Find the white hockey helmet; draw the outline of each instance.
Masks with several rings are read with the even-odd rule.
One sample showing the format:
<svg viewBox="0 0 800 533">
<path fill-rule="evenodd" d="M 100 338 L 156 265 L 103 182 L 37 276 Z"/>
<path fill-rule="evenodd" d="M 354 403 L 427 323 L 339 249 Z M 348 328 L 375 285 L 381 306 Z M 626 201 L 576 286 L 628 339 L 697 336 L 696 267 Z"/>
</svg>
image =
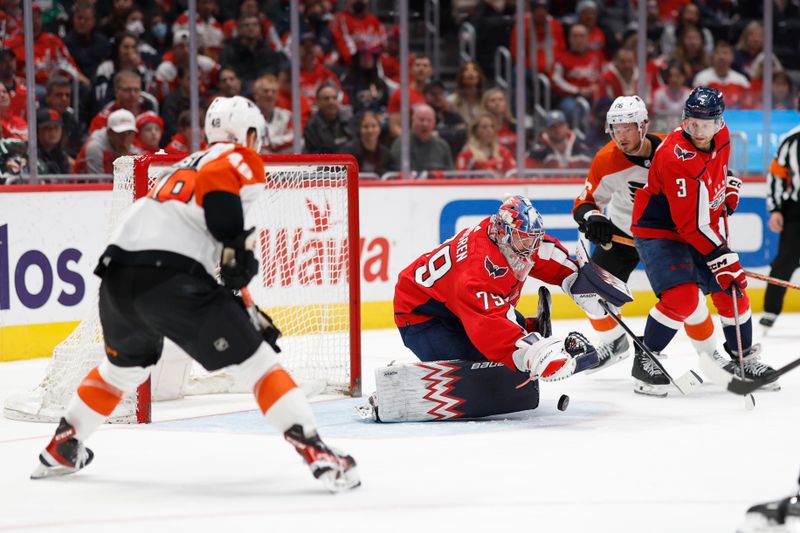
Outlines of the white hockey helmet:
<svg viewBox="0 0 800 533">
<path fill-rule="evenodd" d="M 211 104 L 206 112 L 204 129 L 206 137 L 208 143 L 224 142 L 247 145 L 247 135 L 250 130 L 255 128 L 257 140 L 254 150 L 258 153 L 267 139 L 267 124 L 259 108 L 250 100 L 241 96 L 217 97 Z"/>
<path fill-rule="evenodd" d="M 636 123 L 639 128 L 640 134 L 642 140 L 647 132 L 648 114 L 647 108 L 644 102 L 639 96 L 634 95 L 632 96 L 618 96 L 612 103 L 607 113 L 606 120 L 606 132 L 613 136 L 612 125 L 617 124 Z"/>
</svg>

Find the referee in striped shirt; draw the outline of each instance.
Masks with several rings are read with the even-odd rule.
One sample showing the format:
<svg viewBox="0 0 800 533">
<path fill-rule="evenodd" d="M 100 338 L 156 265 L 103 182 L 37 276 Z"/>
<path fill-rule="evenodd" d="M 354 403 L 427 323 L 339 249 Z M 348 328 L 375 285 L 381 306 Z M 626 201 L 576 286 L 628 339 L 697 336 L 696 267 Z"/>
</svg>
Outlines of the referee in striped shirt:
<svg viewBox="0 0 800 533">
<path fill-rule="evenodd" d="M 780 145 L 767 174 L 768 193 L 767 198 L 767 207 L 770 213 L 768 226 L 774 233 L 780 233 L 778 253 L 771 265 L 770 276 L 788 281 L 800 264 L 800 200 L 797 196 L 800 192 L 800 125 L 790 131 Z M 771 328 L 782 309 L 786 289 L 773 284 L 768 284 L 765 295 L 764 314 L 758 323 L 765 328 L 765 333 Z"/>
</svg>

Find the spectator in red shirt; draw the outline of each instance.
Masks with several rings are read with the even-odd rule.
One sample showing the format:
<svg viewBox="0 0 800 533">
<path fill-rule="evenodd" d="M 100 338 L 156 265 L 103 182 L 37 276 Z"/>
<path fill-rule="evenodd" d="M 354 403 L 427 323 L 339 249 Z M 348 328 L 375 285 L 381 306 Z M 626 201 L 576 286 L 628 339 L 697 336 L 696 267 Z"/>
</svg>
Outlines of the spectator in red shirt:
<svg viewBox="0 0 800 533">
<path fill-rule="evenodd" d="M 400 80 L 399 45 L 399 29 L 395 27 L 388 33 L 386 47 L 383 49 L 379 59 L 379 66 L 382 76 L 391 90 L 396 90 L 399 85 Z M 413 62 L 416 56 L 413 52 L 409 52 L 409 66 L 413 65 Z"/>
<path fill-rule="evenodd" d="M 193 138 L 191 124 L 191 114 L 190 110 L 185 110 L 180 113 L 178 120 L 178 132 L 173 135 L 165 149 L 168 154 L 189 155 L 193 151 L 191 147 L 192 139 Z M 207 145 L 202 133 L 199 145 L 200 150 L 207 148 Z M 200 113 L 199 122 L 202 125 L 204 121 L 204 113 Z"/>
<path fill-rule="evenodd" d="M 80 82 L 88 86 L 90 82 L 80 71 L 72 56 L 62 41 L 57 35 L 43 31 L 41 7 L 34 2 L 32 14 L 35 78 L 36 84 L 44 86 L 49 76 L 57 72 L 63 72 L 78 78 Z M 24 35 L 20 33 L 7 41 L 7 46 L 13 50 L 17 58 L 18 76 L 24 76 L 25 53 Z"/>
<path fill-rule="evenodd" d="M 516 167 L 512 153 L 497 141 L 497 124 L 493 115 L 482 112 L 470 126 L 466 145 L 457 156 L 455 166 L 456 170 L 490 170 L 495 172 L 499 178 L 506 172 Z"/>
<path fill-rule="evenodd" d="M 114 75 L 113 82 L 115 99 L 110 102 L 103 107 L 92 120 L 89 126 L 90 133 L 106 126 L 106 123 L 111 113 L 119 109 L 126 109 L 136 116 L 146 111 L 151 111 L 155 108 L 152 100 L 142 96 L 141 85 L 141 78 L 137 72 L 130 70 L 121 70 Z"/>
<path fill-rule="evenodd" d="M 615 54 L 613 62 L 611 63 L 601 77 L 600 87 L 602 87 L 607 97 L 612 101 L 619 96 L 630 96 L 638 93 L 638 70 L 636 67 L 636 59 L 634 51 L 626 48 L 619 48 Z"/>
<path fill-rule="evenodd" d="M 532 0 L 531 5 L 532 12 L 525 15 L 525 44 L 526 66 L 528 70 L 533 68 L 530 56 L 531 45 L 530 40 L 530 24 L 532 18 L 536 37 L 537 57 L 537 71 L 542 72 L 551 72 L 555 64 L 557 55 L 566 50 L 563 27 L 560 22 L 548 14 L 549 0 Z M 512 31 L 509 46 L 513 60 L 516 61 L 516 24 Z"/>
<path fill-rule="evenodd" d="M 565 52 L 557 54 L 557 60 L 551 76 L 554 89 L 562 97 L 559 106 L 567 117 L 582 119 L 581 107 L 577 106 L 577 98 L 582 97 L 591 103 L 596 95 L 604 62 L 601 54 L 589 49 L 588 32 L 582 24 L 574 24 L 569 30 L 569 49 Z"/>
<path fill-rule="evenodd" d="M 315 97 L 318 87 L 325 83 L 330 83 L 336 86 L 339 90 L 340 99 L 347 95 L 343 91 L 337 75 L 325 66 L 320 59 L 316 51 L 316 35 L 312 32 L 306 32 L 301 36 L 300 49 L 300 89 L 301 95 L 307 98 L 311 98 Z M 345 102 L 350 101 L 345 98 Z"/>
<path fill-rule="evenodd" d="M 150 110 L 139 115 L 136 120 L 136 126 L 138 131 L 134 139 L 133 144 L 140 150 L 142 154 L 152 154 L 159 151 L 163 133 L 164 123 L 162 119 L 155 113 Z"/>
<path fill-rule="evenodd" d="M 285 68 L 280 71 L 278 76 L 279 90 L 277 95 L 276 106 L 289 110 L 293 112 L 292 95 L 291 72 L 291 68 Z M 301 126 L 304 128 L 311 116 L 312 100 L 300 94 L 300 106 Z"/>
<path fill-rule="evenodd" d="M 169 93 L 177 88 L 180 82 L 178 75 L 178 69 L 183 69 L 188 72 L 190 66 L 189 59 L 189 30 L 183 29 L 174 33 L 172 49 L 162 56 L 162 61 L 155 72 L 155 94 L 159 101 L 163 100 Z M 209 89 L 216 86 L 220 67 L 216 61 L 209 56 L 197 54 L 199 89 L 200 95 L 204 97 L 208 95 Z"/>
<path fill-rule="evenodd" d="M 578 23 L 582 24 L 586 29 L 588 33 L 589 50 L 602 54 L 603 58 L 606 58 L 606 39 L 603 30 L 597 25 L 598 15 L 598 4 L 593 0 L 582 0 L 577 4 L 576 11 L 578 19 Z"/>
<path fill-rule="evenodd" d="M 202 48 L 205 54 L 212 59 L 216 59 L 219 55 L 222 48 L 225 37 L 222 24 L 215 17 L 219 9 L 217 0 L 198 0 L 197 5 L 197 13 L 196 28 L 198 39 L 198 46 Z M 185 11 L 177 18 L 172 27 L 173 34 L 176 35 L 182 31 L 188 32 L 190 23 L 188 10 Z"/>
<path fill-rule="evenodd" d="M 715 47 L 710 67 L 703 70 L 696 74 L 693 81 L 694 87 L 703 86 L 718 89 L 724 94 L 726 109 L 739 109 L 745 92 L 749 89 L 750 83 L 744 75 L 732 69 L 734 55 L 732 46 L 724 41 L 718 41 Z"/>
<path fill-rule="evenodd" d="M 497 134 L 497 141 L 515 155 L 517 138 L 516 131 L 516 122 L 511 113 L 506 95 L 502 89 L 497 88 L 493 88 L 485 91 L 482 101 L 482 110 L 492 115 L 498 125 Z"/>
<path fill-rule="evenodd" d="M 0 27 L 4 28 L 3 40 L 7 40 L 17 35 L 22 35 L 24 29 L 23 21 L 22 2 L 19 0 L 12 0 L 10 1 L 3 1 L 0 5 L 3 7 L 0 10 Z"/>
<path fill-rule="evenodd" d="M 16 56 L 10 48 L 0 48 L 0 81 L 6 88 L 9 93 L 11 100 L 11 112 L 25 118 L 27 109 L 27 90 L 23 78 L 16 77 Z"/>
<path fill-rule="evenodd" d="M 9 93 L 3 84 L 0 84 L 0 126 L 2 126 L 2 138 L 7 138 L 20 140 L 24 141 L 28 141 L 28 126 L 26 120 L 12 112 L 10 108 L 11 100 Z"/>
<path fill-rule="evenodd" d="M 336 13 L 330 24 L 331 31 L 340 57 L 342 65 L 348 65 L 360 46 L 371 48 L 385 48 L 387 36 L 386 29 L 376 16 L 367 12 L 367 2 L 363 0 L 347 0 L 345 9 Z"/>
<path fill-rule="evenodd" d="M 118 109 L 109 115 L 107 126 L 92 133 L 75 160 L 72 171 L 73 174 L 87 173 L 96 174 L 112 174 L 114 159 L 124 155 L 139 155 L 139 150 L 133 144 L 134 135 L 137 131 L 135 117 L 131 112 L 125 109 Z"/>
<path fill-rule="evenodd" d="M 411 82 L 409 85 L 409 100 L 410 108 L 418 104 L 425 103 L 424 93 L 424 89 L 433 74 L 433 70 L 431 61 L 429 57 L 423 54 L 418 54 L 414 59 L 410 74 Z M 396 90 L 390 97 L 387 110 L 389 114 L 389 133 L 392 138 L 400 137 L 401 129 L 401 95 L 400 90 Z"/>
</svg>

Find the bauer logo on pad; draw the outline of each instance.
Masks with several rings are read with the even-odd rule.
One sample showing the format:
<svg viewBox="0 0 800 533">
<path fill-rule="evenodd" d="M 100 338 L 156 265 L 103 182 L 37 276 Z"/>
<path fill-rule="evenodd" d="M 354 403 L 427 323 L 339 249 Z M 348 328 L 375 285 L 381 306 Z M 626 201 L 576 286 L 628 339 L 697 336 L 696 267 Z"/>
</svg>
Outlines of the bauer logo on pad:
<svg viewBox="0 0 800 533">
<path fill-rule="evenodd" d="M 485 259 L 485 267 L 490 276 L 496 279 L 501 277 L 505 275 L 508 271 L 508 267 L 501 267 L 494 264 L 492 262 L 487 256 Z"/>
</svg>

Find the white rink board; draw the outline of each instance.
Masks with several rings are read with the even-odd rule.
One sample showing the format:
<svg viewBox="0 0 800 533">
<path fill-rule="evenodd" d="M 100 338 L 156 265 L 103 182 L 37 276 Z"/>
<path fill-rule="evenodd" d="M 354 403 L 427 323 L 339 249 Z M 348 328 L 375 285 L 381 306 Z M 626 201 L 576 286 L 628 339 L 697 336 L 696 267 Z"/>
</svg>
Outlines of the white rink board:
<svg viewBox="0 0 800 533">
<path fill-rule="evenodd" d="M 111 191 L 79 192 L 37 192 L 0 195 L 0 229 L 6 228 L 8 239 L 0 245 L 0 308 L 0 325 L 27 325 L 80 320 L 84 314 L 87 295 L 96 290 L 97 280 L 92 271 L 106 240 L 107 230 L 106 224 Z M 528 195 L 542 212 L 548 232 L 561 240 L 568 248 L 573 249 L 578 234 L 570 214 L 573 199 L 582 186 L 577 183 L 567 183 L 512 185 L 505 184 L 433 185 L 424 182 L 412 185 L 372 184 L 360 188 L 361 266 L 361 302 L 390 302 L 397 274 L 415 258 L 461 229 L 475 223 L 495 210 L 503 195 L 508 192 Z M 751 209 L 743 209 L 731 219 L 734 247 L 743 252 L 743 263 L 750 268 L 764 268 L 771 257 L 765 252 L 764 229 L 763 198 L 765 187 L 763 183 L 745 183 L 743 203 Z M 46 256 L 54 275 L 52 294 L 42 306 L 34 307 L 19 297 L 14 274 L 24 253 L 32 250 L 38 252 L 26 258 Z M 68 277 L 85 288 L 65 305 L 57 299 L 62 291 L 73 292 L 75 286 L 58 278 L 58 258 L 67 249 L 75 250 L 80 259 L 67 263 L 67 270 L 76 273 Z M 34 265 L 26 268 L 25 285 L 27 292 L 35 294 L 42 289 L 42 270 Z M 296 228 L 313 234 L 314 218 L 306 208 Z M 642 271 L 636 271 L 629 283 L 632 290 L 644 290 L 649 287 Z M 4 287 L 9 287 L 6 306 L 2 306 Z M 535 284 L 529 282 L 526 293 L 536 291 Z M 341 223 L 335 212 L 331 214 L 331 221 Z M 8 260 L 4 263 L 2 253 L 6 249 Z"/>
</svg>

